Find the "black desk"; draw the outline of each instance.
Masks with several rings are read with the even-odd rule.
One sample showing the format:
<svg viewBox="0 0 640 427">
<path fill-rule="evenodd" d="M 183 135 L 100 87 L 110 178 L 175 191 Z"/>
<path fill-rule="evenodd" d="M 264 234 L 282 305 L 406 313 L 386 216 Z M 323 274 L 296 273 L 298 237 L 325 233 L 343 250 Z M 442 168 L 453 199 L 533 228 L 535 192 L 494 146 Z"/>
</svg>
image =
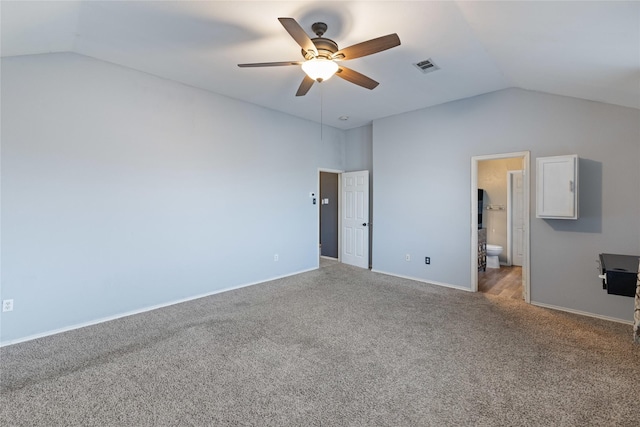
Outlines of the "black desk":
<svg viewBox="0 0 640 427">
<path fill-rule="evenodd" d="M 599 255 L 600 259 L 601 273 L 604 276 L 603 281 L 603 289 L 606 289 L 608 294 L 620 295 L 632 297 L 635 296 L 640 256 L 612 254 L 603 254 Z"/>
</svg>

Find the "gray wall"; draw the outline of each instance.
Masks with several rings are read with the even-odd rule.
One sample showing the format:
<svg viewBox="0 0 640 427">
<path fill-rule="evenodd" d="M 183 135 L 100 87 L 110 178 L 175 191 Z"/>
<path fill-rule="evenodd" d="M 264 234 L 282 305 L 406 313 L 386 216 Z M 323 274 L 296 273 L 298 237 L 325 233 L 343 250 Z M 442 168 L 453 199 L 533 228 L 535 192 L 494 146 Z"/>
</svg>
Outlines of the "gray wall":
<svg viewBox="0 0 640 427">
<path fill-rule="evenodd" d="M 375 121 L 373 129 L 373 160 L 375 191 L 374 206 L 373 269 L 468 288 L 471 281 L 470 249 L 471 216 L 470 193 L 471 156 L 531 150 L 531 216 L 531 301 L 630 321 L 632 317 L 633 298 L 607 295 L 597 277 L 596 260 L 600 252 L 640 254 L 640 172 L 639 163 L 640 129 L 640 110 L 516 89 L 509 89 Z M 539 157 L 576 153 L 580 158 L 580 219 L 576 221 L 564 220 L 543 220 L 535 218 L 535 159 Z M 431 266 L 424 265 L 424 256 L 431 256 Z M 412 262 L 405 262 L 405 253 L 412 254 Z"/>
<path fill-rule="evenodd" d="M 2 186 L 1 299 L 14 298 L 14 312 L 2 313 L 0 341 L 6 342 L 159 304 L 317 268 L 317 206 L 312 205 L 309 192 L 316 191 L 319 167 L 343 170 L 345 132 L 325 127 L 322 141 L 317 124 L 75 54 L 52 54 L 2 59 Z"/>
<path fill-rule="evenodd" d="M 372 246 L 374 222 L 373 201 L 375 194 L 373 168 L 373 125 L 367 125 L 346 131 L 345 158 L 345 168 L 346 172 L 368 170 L 369 172 L 370 197 L 369 204 L 369 219 L 370 223 L 369 230 L 369 266 L 371 266 L 373 245 Z"/>
<path fill-rule="evenodd" d="M 339 195 L 338 186 L 338 173 L 320 172 L 320 233 L 321 255 L 338 259 L 338 199 Z M 328 204 L 321 204 L 324 199 L 328 200 Z"/>
<path fill-rule="evenodd" d="M 368 125 L 346 131 L 345 156 L 345 165 L 346 171 L 352 171 L 369 170 L 371 175 L 373 171 L 373 147 L 372 143 L 373 137 L 373 125 Z"/>
<path fill-rule="evenodd" d="M 74 54 L 54 54 L 2 59 L 1 260 L 1 299 L 14 298 L 15 310 L 1 315 L 0 340 L 4 342 L 208 293 L 317 267 L 317 211 L 308 195 L 317 188 L 318 168 L 372 172 L 372 202 L 375 209 L 373 260 L 375 269 L 469 288 L 470 284 L 470 156 L 531 149 L 533 182 L 535 157 L 575 153 L 581 157 L 581 218 L 577 221 L 547 221 L 534 219 L 535 203 L 532 199 L 532 301 L 629 320 L 633 299 L 605 294 L 596 275 L 594 260 L 599 252 L 640 253 L 640 115 L 638 110 L 513 89 L 379 120 L 372 125 L 343 132 L 326 126 L 321 140 L 317 124 Z M 421 263 L 423 256 L 432 256 L 432 266 Z M 414 261 L 404 262 L 404 254 L 411 253 Z"/>
</svg>

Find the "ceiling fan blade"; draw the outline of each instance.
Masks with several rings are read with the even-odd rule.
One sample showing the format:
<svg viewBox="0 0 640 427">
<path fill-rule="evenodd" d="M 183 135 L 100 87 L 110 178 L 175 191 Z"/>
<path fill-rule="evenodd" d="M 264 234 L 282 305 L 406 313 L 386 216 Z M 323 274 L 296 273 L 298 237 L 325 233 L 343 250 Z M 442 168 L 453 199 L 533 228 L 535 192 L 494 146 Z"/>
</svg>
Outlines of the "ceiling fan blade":
<svg viewBox="0 0 640 427">
<path fill-rule="evenodd" d="M 313 84 L 314 84 L 315 80 L 306 75 L 305 76 L 302 82 L 297 91 L 296 96 L 303 96 L 309 91 Z"/>
<path fill-rule="evenodd" d="M 298 61 L 284 61 L 282 62 L 278 62 L 258 63 L 254 63 L 238 64 L 238 67 L 244 68 L 245 67 L 262 67 L 279 66 L 300 65 L 304 62 Z"/>
<path fill-rule="evenodd" d="M 346 67 L 340 66 L 338 71 L 336 72 L 336 76 L 355 84 L 360 86 L 372 90 L 380 84 L 372 79 L 360 73 Z"/>
<path fill-rule="evenodd" d="M 302 27 L 292 18 L 278 18 L 278 19 L 285 29 L 300 46 L 305 52 L 312 52 L 315 58 L 318 54 L 318 53 L 314 44 L 309 37 Z"/>
<path fill-rule="evenodd" d="M 395 47 L 401 44 L 398 34 L 394 33 L 350 46 L 340 50 L 332 55 L 332 59 L 339 60 L 349 60 L 369 55 Z"/>
</svg>

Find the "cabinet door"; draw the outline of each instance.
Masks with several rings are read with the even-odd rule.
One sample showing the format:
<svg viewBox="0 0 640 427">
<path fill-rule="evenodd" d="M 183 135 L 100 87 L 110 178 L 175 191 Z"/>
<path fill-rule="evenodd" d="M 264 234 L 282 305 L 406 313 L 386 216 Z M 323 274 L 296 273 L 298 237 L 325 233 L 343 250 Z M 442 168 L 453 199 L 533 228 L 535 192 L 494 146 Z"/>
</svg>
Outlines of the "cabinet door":
<svg viewBox="0 0 640 427">
<path fill-rule="evenodd" d="M 536 192 L 537 196 L 536 211 L 536 217 L 541 218 L 564 219 L 578 219 L 578 159 L 577 155 L 568 155 L 566 156 L 561 156 L 537 158 L 537 165 L 536 169 L 537 179 L 537 185 Z"/>
</svg>

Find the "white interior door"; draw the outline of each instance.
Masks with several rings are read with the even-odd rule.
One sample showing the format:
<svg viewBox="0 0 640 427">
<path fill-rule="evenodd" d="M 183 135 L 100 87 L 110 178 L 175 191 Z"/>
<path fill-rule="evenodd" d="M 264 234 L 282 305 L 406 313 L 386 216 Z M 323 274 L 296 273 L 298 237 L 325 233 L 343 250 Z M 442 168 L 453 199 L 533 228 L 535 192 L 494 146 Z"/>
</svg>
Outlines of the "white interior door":
<svg viewBox="0 0 640 427">
<path fill-rule="evenodd" d="M 511 265 L 522 266 L 524 254 L 524 237 L 525 233 L 524 212 L 524 196 L 523 175 L 523 171 L 513 171 L 510 173 L 511 185 L 511 207 L 511 252 Z"/>
<path fill-rule="evenodd" d="M 369 234 L 368 230 L 369 224 L 369 171 L 360 171 L 356 172 L 342 173 L 342 247 L 341 262 L 363 268 L 369 268 Z"/>
</svg>

